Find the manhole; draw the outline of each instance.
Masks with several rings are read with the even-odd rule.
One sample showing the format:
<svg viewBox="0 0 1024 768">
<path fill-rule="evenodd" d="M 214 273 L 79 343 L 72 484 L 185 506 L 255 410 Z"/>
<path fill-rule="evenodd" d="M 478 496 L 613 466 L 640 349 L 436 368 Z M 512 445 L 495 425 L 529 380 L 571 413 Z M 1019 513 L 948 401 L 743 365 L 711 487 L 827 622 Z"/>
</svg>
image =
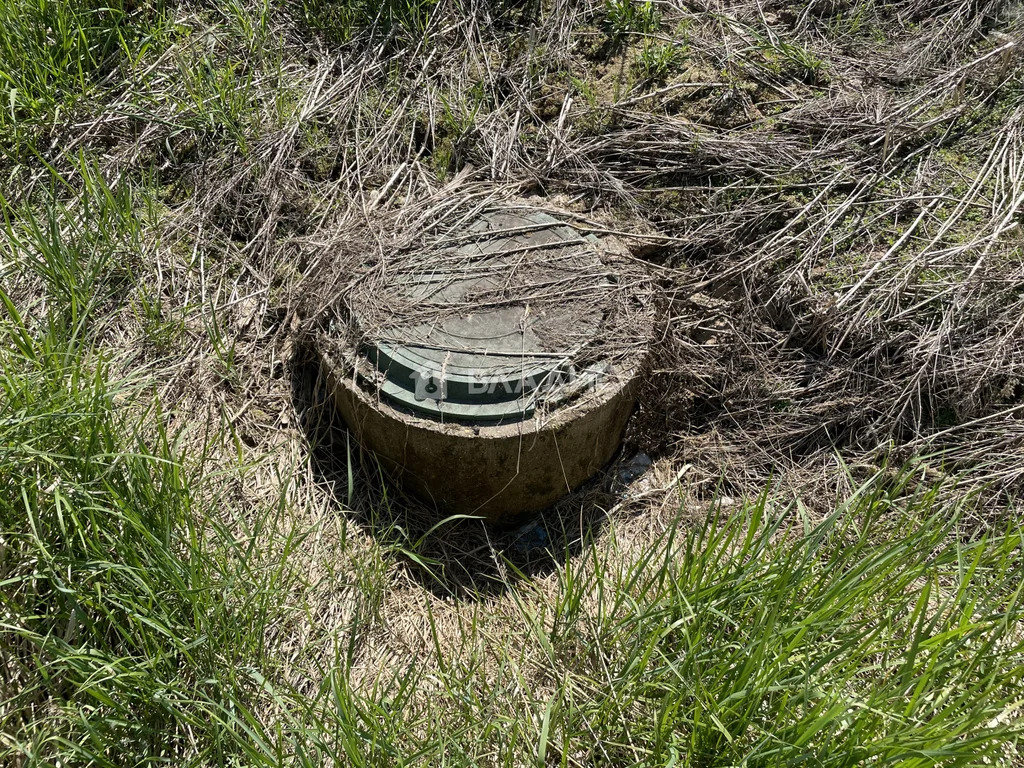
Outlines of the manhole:
<svg viewBox="0 0 1024 768">
<path fill-rule="evenodd" d="M 622 254 L 543 210 L 506 204 L 452 209 L 417 236 L 396 244 L 395 251 L 352 265 L 353 277 L 342 289 L 333 321 L 318 334 L 318 345 L 337 405 L 361 445 L 374 452 L 408 489 L 453 513 L 481 515 L 493 522 L 507 522 L 521 513 L 543 509 L 583 483 L 609 460 L 617 448 L 634 403 L 634 380 L 644 363 L 651 331 L 651 292 L 646 273 Z"/>
</svg>

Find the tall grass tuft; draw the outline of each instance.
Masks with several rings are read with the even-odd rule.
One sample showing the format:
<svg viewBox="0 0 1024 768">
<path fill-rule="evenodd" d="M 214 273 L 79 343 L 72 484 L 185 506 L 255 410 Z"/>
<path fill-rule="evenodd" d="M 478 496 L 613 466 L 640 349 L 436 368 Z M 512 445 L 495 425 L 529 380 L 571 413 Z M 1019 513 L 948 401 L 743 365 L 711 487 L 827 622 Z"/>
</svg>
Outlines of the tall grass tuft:
<svg viewBox="0 0 1024 768">
<path fill-rule="evenodd" d="M 415 41 L 424 35 L 437 0 L 344 0 L 337 2 L 330 0 L 302 0 L 302 11 L 305 22 L 313 29 L 321 33 L 330 41 L 340 43 L 348 42 L 361 31 L 367 29 L 377 31 L 384 35 Z"/>
<path fill-rule="evenodd" d="M 133 62 L 141 55 L 159 28 L 163 13 L 161 4 L 141 8 L 131 0 L 0 0 L 0 137 L 0 152 L 27 162 L 26 148 L 32 145 L 32 130 L 51 129 L 67 121 L 76 104 L 85 98 L 124 61 Z"/>
<path fill-rule="evenodd" d="M 264 632 L 279 571 L 251 571 L 259 561 L 239 553 L 248 540 L 200 505 L 205 493 L 202 456 L 187 460 L 142 380 L 117 380 L 93 340 L 102 330 L 102 317 L 93 316 L 123 276 L 112 258 L 135 224 L 130 195 L 112 192 L 97 176 L 90 179 L 78 219 L 51 200 L 40 212 L 7 210 L 7 245 L 17 267 L 42 275 L 43 293 L 27 314 L 0 288 L 0 692 L 0 761 L 50 765 L 81 764 L 113 766 L 156 764 L 171 759 L 217 764 L 240 752 L 256 758 L 272 753 L 251 710 L 260 687 L 247 672 L 263 663 Z"/>
<path fill-rule="evenodd" d="M 497 633 L 483 612 L 461 626 L 464 655 L 454 658 L 438 644 L 439 625 L 430 614 L 422 620 L 423 633 L 436 643 L 425 673 L 422 660 L 400 660 L 373 683 L 357 690 L 350 684 L 345 663 L 327 672 L 321 689 L 290 713 L 301 765 L 632 766 L 963 766 L 1020 764 L 1024 697 L 1024 579 L 1024 535 L 1017 521 L 985 534 L 967 525 L 971 501 L 940 502 L 940 487 L 918 484 L 912 471 L 895 479 L 877 476 L 820 523 L 812 524 L 799 504 L 777 507 L 764 498 L 741 511 L 689 526 L 676 526 L 639 552 L 617 535 L 561 568 L 550 590 L 522 585 L 509 594 L 515 617 Z"/>
<path fill-rule="evenodd" d="M 936 487 L 915 487 L 910 473 L 894 483 L 875 479 L 818 525 L 801 525 L 800 506 L 773 511 L 765 498 L 742 514 L 669 533 L 661 544 L 623 567 L 610 567 L 595 556 L 587 568 L 566 568 L 549 630 L 538 630 L 555 660 L 565 648 L 579 648 L 549 715 L 549 731 L 571 742 L 583 742 L 590 731 L 604 735 L 604 745 L 590 753 L 611 765 L 894 765 L 904 766 L 1006 764 L 1021 736 L 1020 714 L 1024 674 L 1023 534 L 1017 521 L 998 531 L 967 537 L 963 506 L 939 504 Z M 594 593 L 602 596 L 595 616 L 583 608 Z M 589 635 L 589 647 L 579 645 L 583 634 Z"/>
</svg>

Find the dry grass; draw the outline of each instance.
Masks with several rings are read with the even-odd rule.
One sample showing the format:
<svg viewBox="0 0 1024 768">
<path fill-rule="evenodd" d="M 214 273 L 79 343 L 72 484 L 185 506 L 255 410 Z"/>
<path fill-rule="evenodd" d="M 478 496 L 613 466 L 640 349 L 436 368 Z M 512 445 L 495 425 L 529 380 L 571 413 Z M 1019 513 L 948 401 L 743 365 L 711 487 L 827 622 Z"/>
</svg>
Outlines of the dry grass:
<svg viewBox="0 0 1024 768">
<path fill-rule="evenodd" d="M 281 568 L 280 613 L 260 631 L 275 677 L 316 701 L 356 690 L 377 708 L 352 718 L 376 718 L 396 745 L 427 744 L 447 717 L 454 745 L 473 720 L 527 712 L 479 738 L 481 764 L 643 764 L 648 744 L 629 730 L 652 713 L 639 691 L 602 678 L 621 646 L 598 602 L 624 600 L 631 574 L 682 520 L 729 515 L 770 486 L 778 499 L 801 499 L 788 526 L 825 520 L 862 480 L 904 476 L 887 468 L 913 463 L 916 480 L 939 484 L 942 505 L 978 497 L 962 517 L 963 535 L 1012 522 L 1024 475 L 1024 253 L 1019 229 L 1024 201 L 1024 73 L 1020 60 L 1022 15 L 1013 3 L 922 0 L 785 3 L 655 3 L 638 16 L 621 11 L 633 4 L 348 4 L 341 18 L 324 2 L 143 5 L 93 12 L 87 3 L 72 4 L 109 48 L 83 73 L 8 25 L 0 74 L 19 85 L 0 122 L 0 188 L 7 225 L 0 248 L 0 285 L 30 333 L 45 327 L 69 299 L 53 290 L 73 278 L 27 265 L 52 263 L 40 243 L 76 242 L 79 255 L 104 247 L 103 280 L 116 286 L 89 302 L 85 369 L 104 358 L 111 380 L 140 380 L 184 466 L 204 472 L 193 496 L 243 551 L 259 551 L 260 574 Z M 622 488 L 611 471 L 546 515 L 553 558 L 464 520 L 434 531 L 437 513 L 381 482 L 328 410 L 301 341 L 309 282 L 357 232 L 369 255 L 387 247 L 379 222 L 420 222 L 436 201 L 467 187 L 550 200 L 592 231 L 621 238 L 657 284 L 661 312 L 656 357 L 624 453 L 649 452 L 656 464 L 639 487 Z M 595 698 L 602 687 L 638 697 L 585 721 L 604 724 L 595 748 L 526 757 L 500 744 L 535 737 L 553 715 Z M 325 717 L 259 694 L 253 710 L 269 732 L 303 733 Z M 567 594 L 578 594 L 584 630 L 551 643 Z M 559 678 L 565 660 L 592 665 L 582 679 Z M 109 203 L 125 219 L 108 221 L 94 210 L 98 194 Z M 590 570 L 579 593 L 566 584 L 578 562 Z M 604 570 L 618 573 L 617 596 L 600 595 Z M 606 720 L 633 715 L 614 746 Z M 4 745 L 27 766 L 31 750 L 8 739 Z M 405 764 L 397 754 L 369 752 L 379 764 Z M 690 753 L 712 755 L 727 742 L 707 742 Z M 0 0 L 4 20 L 21 11 L 13 0 Z M 182 746 L 196 763 L 217 759 Z M 14 56 L 52 66 L 19 67 Z"/>
</svg>

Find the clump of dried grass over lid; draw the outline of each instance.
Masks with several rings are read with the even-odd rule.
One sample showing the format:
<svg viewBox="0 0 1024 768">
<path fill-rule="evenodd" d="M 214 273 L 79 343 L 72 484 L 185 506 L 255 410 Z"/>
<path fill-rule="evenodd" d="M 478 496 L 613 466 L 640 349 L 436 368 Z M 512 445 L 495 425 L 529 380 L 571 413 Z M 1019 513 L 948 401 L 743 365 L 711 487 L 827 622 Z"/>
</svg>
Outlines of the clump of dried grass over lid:
<svg viewBox="0 0 1024 768">
<path fill-rule="evenodd" d="M 556 361 L 564 370 L 600 371 L 603 382 L 621 385 L 635 376 L 644 360 L 653 325 L 654 291 L 647 271 L 617 239 L 586 237 L 587 225 L 573 224 L 571 215 L 535 201 L 498 193 L 489 185 L 474 185 L 458 193 L 442 192 L 418 204 L 376 217 L 372 223 L 348 232 L 331 246 L 332 254 L 307 273 L 302 285 L 306 298 L 305 333 L 322 353 L 371 381 L 373 376 L 359 358 L 368 346 L 383 343 L 425 348 L 436 342 L 432 331 L 446 322 L 478 314 L 512 312 L 502 316 L 521 349 L 503 349 L 493 338 L 476 349 L 453 346 L 447 353 L 481 354 L 497 368 L 528 369 L 539 362 Z"/>
</svg>

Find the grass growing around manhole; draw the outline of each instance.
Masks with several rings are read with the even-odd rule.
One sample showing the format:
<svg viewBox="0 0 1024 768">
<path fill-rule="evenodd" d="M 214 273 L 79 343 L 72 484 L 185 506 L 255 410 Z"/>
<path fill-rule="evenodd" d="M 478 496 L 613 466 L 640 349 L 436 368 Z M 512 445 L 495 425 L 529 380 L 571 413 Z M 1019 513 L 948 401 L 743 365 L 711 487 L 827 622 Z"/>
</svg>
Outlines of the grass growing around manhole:
<svg viewBox="0 0 1024 768">
<path fill-rule="evenodd" d="M 1021 618 L 1024 347 L 1021 13 L 999 2 L 744 3 L 717 10 L 663 2 L 522 3 L 119 2 L 0 0 L 0 744 L 0 764 L 18 766 L 293 766 L 1020 765 L 1024 648 Z M 582 228 L 619 231 L 657 280 L 666 320 L 628 444 L 651 455 L 652 467 L 629 487 L 599 479 L 543 519 L 547 552 L 517 553 L 514 537 L 443 517 L 384 483 L 336 422 L 302 356 L 303 291 L 330 249 L 396 247 L 372 227 L 378 219 L 425 215 L 423 201 L 471 184 L 571 210 Z"/>
<path fill-rule="evenodd" d="M 333 522 L 284 526 L 282 504 L 267 503 L 223 522 L 225 499 L 209 456 L 190 455 L 172 439 L 144 382 L 114 378 L 98 352 L 58 317 L 32 330 L 10 305 L 4 333 L 0 526 L 3 531 L 3 750 L 12 764 L 144 765 L 173 760 L 176 764 L 319 765 L 550 765 L 777 764 L 809 760 L 819 765 L 1008 763 L 1015 759 L 1024 655 L 1021 528 L 1013 521 L 980 534 L 970 520 L 971 500 L 950 504 L 912 472 L 871 478 L 822 521 L 811 522 L 801 504 L 775 505 L 764 495 L 735 512 L 669 526 L 641 543 L 613 529 L 537 584 L 522 583 L 488 602 L 459 605 L 423 597 L 385 611 L 398 587 L 382 569 L 367 566 L 366 542 L 342 536 L 331 555 L 355 569 L 349 574 L 311 572 L 306 566 Z M 409 645 L 405 657 L 390 654 L 378 636 L 389 631 Z M 239 480 L 246 467 L 227 470 Z"/>
</svg>

